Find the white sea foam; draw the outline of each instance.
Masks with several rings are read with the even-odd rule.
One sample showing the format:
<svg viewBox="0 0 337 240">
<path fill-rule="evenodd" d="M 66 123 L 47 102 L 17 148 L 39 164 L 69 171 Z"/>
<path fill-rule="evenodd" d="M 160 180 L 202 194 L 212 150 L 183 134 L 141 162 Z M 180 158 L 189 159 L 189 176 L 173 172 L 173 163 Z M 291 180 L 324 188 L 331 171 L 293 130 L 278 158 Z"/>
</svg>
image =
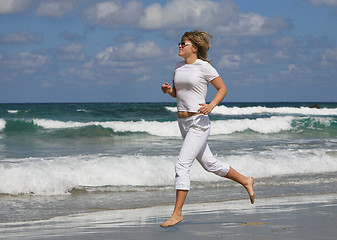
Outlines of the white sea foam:
<svg viewBox="0 0 337 240">
<path fill-rule="evenodd" d="M 14 114 L 19 112 L 19 110 L 7 110 L 8 113 Z"/>
<path fill-rule="evenodd" d="M 6 121 L 4 119 L 0 119 L 0 131 L 1 131 L 5 128 L 6 124 Z"/>
<path fill-rule="evenodd" d="M 172 183 L 174 176 L 174 158 L 168 159 L 167 157 L 123 156 L 118 157 L 108 156 L 91 155 L 89 156 L 80 156 L 60 157 L 48 159 L 22 159 L 17 160 L 11 159 L 6 163 L 0 163 L 0 193 L 11 194 L 28 194 L 32 193 L 40 195 L 59 195 L 68 194 L 68 191 L 79 186 L 124 186 L 128 185 L 137 186 L 143 186 L 166 185 Z"/>
<path fill-rule="evenodd" d="M 172 112 L 177 112 L 177 107 L 170 107 L 166 106 L 165 109 Z"/>
<path fill-rule="evenodd" d="M 329 151 L 322 149 L 299 149 L 297 150 L 279 150 L 260 152 L 258 155 L 254 154 L 249 154 L 241 156 L 232 156 L 229 158 L 229 162 L 234 168 L 241 169 L 244 174 L 254 176 L 258 178 L 261 177 L 270 177 L 284 175 L 309 174 L 332 172 L 337 172 L 337 156 Z"/>
<path fill-rule="evenodd" d="M 179 137 L 180 135 L 179 129 L 176 121 L 170 122 L 144 121 L 129 121 L 125 122 L 119 121 L 97 122 L 86 122 L 88 123 L 69 121 L 66 122 L 46 119 L 33 119 L 34 124 L 47 129 L 78 128 L 88 126 L 100 126 L 112 129 L 116 132 L 144 132 L 155 136 L 174 137 Z M 236 132 L 240 132 L 248 130 L 251 130 L 256 132 L 265 134 L 278 132 L 292 129 L 292 121 L 296 118 L 291 116 L 274 116 L 269 118 L 246 119 L 226 120 L 222 120 L 212 121 L 212 128 L 211 135 L 231 134 Z"/>
<path fill-rule="evenodd" d="M 144 121 L 130 122 L 123 122 L 119 121 L 111 122 L 98 123 L 98 125 L 100 125 L 106 128 L 110 128 L 117 132 L 144 132 L 148 133 L 152 135 L 159 136 L 173 137 L 174 136 L 181 136 L 181 135 L 178 128 L 177 122 L 164 122 L 150 121 L 146 121 L 142 120 Z"/>
<path fill-rule="evenodd" d="M 75 111 L 80 112 L 90 112 L 85 109 L 78 109 Z"/>
<path fill-rule="evenodd" d="M 251 130 L 260 133 L 268 134 L 269 133 L 277 133 L 281 131 L 284 131 L 292 129 L 292 125 L 291 124 L 294 118 L 290 116 L 283 117 L 279 117 L 261 118 L 256 119 L 224 120 L 212 121 L 212 132 L 215 132 L 215 134 L 231 134 L 235 132 L 242 132 L 247 130 Z"/>
<path fill-rule="evenodd" d="M 29 194 L 33 193 L 39 195 L 60 195 L 69 194 L 69 190 L 83 186 L 91 187 L 112 186 L 117 187 L 130 186 L 137 186 L 140 188 L 145 188 L 151 186 L 172 186 L 174 182 L 174 165 L 176 160 L 176 156 L 151 156 L 137 155 L 119 156 L 97 155 L 88 155 L 86 156 L 77 156 L 61 157 L 46 159 L 28 158 L 30 159 L 8 159 L 8 161 L 0 163 L 0 193 L 5 194 Z M 250 153 L 242 155 L 222 156 L 218 156 L 219 160 L 227 162 L 235 169 L 244 174 L 257 178 L 279 176 L 283 175 L 314 174 L 328 172 L 337 172 L 337 166 L 336 155 L 330 154 L 323 150 L 284 150 L 268 151 L 257 154 L 255 153 Z M 191 173 L 191 181 L 200 181 L 204 182 L 219 181 L 223 181 L 223 179 L 205 171 L 196 161 L 192 166 Z"/>
<path fill-rule="evenodd" d="M 109 128 L 117 132 L 145 132 L 157 136 L 166 136 L 170 137 L 175 136 L 180 136 L 179 130 L 176 122 L 168 122 L 146 121 L 136 121 L 138 122 L 130 121 L 126 122 L 120 121 L 95 122 L 86 122 L 88 123 L 68 121 L 66 122 L 53 120 L 43 119 L 33 119 L 33 123 L 37 125 L 46 129 L 53 129 L 74 128 L 78 128 L 88 126 L 101 126 L 105 128 Z"/>
<path fill-rule="evenodd" d="M 250 107 L 229 107 L 221 105 L 223 106 L 218 106 L 214 108 L 212 112 L 213 114 L 230 115 L 241 115 L 264 114 L 278 114 L 287 115 L 291 114 L 304 115 L 327 116 L 331 115 L 333 116 L 337 115 L 337 108 L 328 109 L 330 108 L 321 108 L 321 109 L 306 107 L 302 107 L 298 108 L 294 107 L 279 107 L 273 108 L 260 106 Z M 167 111 L 177 112 L 177 107 L 166 107 Z"/>
<path fill-rule="evenodd" d="M 33 123 L 36 125 L 37 125 L 46 129 L 57 129 L 72 128 L 76 128 L 83 127 L 87 126 L 94 125 L 93 123 L 86 123 L 70 121 L 65 121 L 67 122 L 62 121 L 45 119 L 33 119 Z"/>
<path fill-rule="evenodd" d="M 217 106 L 212 112 L 216 114 L 227 115 L 242 115 L 261 114 L 265 113 L 276 114 L 289 114 L 310 115 L 320 115 L 324 116 L 329 115 L 337 115 L 337 110 L 336 108 L 332 109 L 324 108 L 321 109 L 305 107 L 296 108 L 294 107 L 282 107 L 272 108 L 259 106 L 253 107 L 243 107 L 245 108 L 235 107 Z"/>
</svg>

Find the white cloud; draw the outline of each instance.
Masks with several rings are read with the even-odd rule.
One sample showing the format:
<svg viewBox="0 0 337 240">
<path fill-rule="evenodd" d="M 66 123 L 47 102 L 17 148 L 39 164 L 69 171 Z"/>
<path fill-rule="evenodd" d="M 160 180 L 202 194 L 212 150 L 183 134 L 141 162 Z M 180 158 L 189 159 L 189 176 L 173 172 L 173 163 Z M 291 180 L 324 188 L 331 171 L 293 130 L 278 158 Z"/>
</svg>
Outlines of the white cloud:
<svg viewBox="0 0 337 240">
<path fill-rule="evenodd" d="M 294 70 L 298 69 L 296 65 L 292 64 L 289 64 L 288 66 L 288 70 L 291 71 L 296 71 Z"/>
<path fill-rule="evenodd" d="M 183 2 L 179 0 L 168 1 L 165 7 L 158 3 L 154 3 L 146 8 L 138 24 L 139 28 L 152 30 L 153 29 L 192 28 L 204 28 L 211 29 L 221 35 L 235 35 L 239 36 L 244 35 L 264 35 L 274 33 L 285 27 L 289 27 L 289 23 L 285 20 L 280 18 L 268 18 L 252 12 L 240 12 L 236 3 L 228 0 L 224 0 L 220 2 L 216 2 L 211 0 L 184 0 Z"/>
<path fill-rule="evenodd" d="M 21 32 L 15 33 L 10 33 L 0 38 L 0 43 L 7 44 L 16 44 L 31 43 L 29 42 L 35 43 L 39 43 L 42 41 L 42 37 L 41 34 L 28 32 L 29 31 L 25 31 Z"/>
<path fill-rule="evenodd" d="M 27 52 L 20 52 L 18 55 L 17 60 L 19 64 L 18 68 L 20 65 L 24 67 L 40 67 L 48 62 L 48 58 L 46 56 L 38 54 L 34 54 Z"/>
<path fill-rule="evenodd" d="M 281 48 L 293 48 L 297 46 L 298 46 L 297 40 L 298 41 L 295 37 L 290 35 L 285 35 L 287 36 L 279 36 L 275 38 L 272 39 L 272 43 L 274 47 Z"/>
<path fill-rule="evenodd" d="M 150 76 L 148 75 L 143 75 L 136 79 L 137 82 L 145 82 L 149 80 L 150 80 Z"/>
<path fill-rule="evenodd" d="M 216 17 L 218 10 L 219 3 L 214 2 L 210 0 L 184 0 L 183 2 L 179 0 L 175 0 L 171 1 L 168 1 L 165 7 L 158 3 L 155 3 L 151 5 L 144 10 L 144 14 L 140 20 L 139 25 L 141 28 L 148 29 L 175 28 L 193 26 L 204 26 L 214 18 Z"/>
<path fill-rule="evenodd" d="M 310 1 L 313 5 L 318 6 L 322 5 L 333 6 L 337 6 L 337 0 L 309 0 L 309 3 Z"/>
<path fill-rule="evenodd" d="M 289 59 L 290 57 L 288 54 L 281 50 L 277 52 L 274 54 L 274 57 L 277 59 L 282 59 L 280 60 L 285 59 Z"/>
<path fill-rule="evenodd" d="M 115 48 L 111 46 L 107 48 L 100 52 L 96 54 L 96 58 L 100 61 L 108 61 L 112 55 L 116 48 Z"/>
<path fill-rule="evenodd" d="M 121 1 L 118 0 L 114 1 L 107 1 L 98 3 L 87 8 L 84 12 L 84 17 L 89 23 L 106 27 L 119 27 L 126 24 L 135 24 L 139 19 L 142 13 L 143 7 L 142 3 L 139 1 L 131 1 L 127 2 L 123 5 Z"/>
<path fill-rule="evenodd" d="M 47 2 L 41 2 L 38 6 L 37 11 L 37 15 L 42 16 L 46 16 L 56 18 L 60 18 L 64 16 L 66 14 L 70 12 L 74 9 L 74 3 L 70 1 L 49 1 Z"/>
<path fill-rule="evenodd" d="M 101 83 L 107 84 L 124 79 L 132 79 L 132 81 L 142 82 L 150 79 L 149 73 L 151 73 L 154 66 L 154 62 L 160 61 L 160 57 L 164 56 L 164 51 L 156 44 L 152 41 L 146 41 L 142 43 L 127 42 L 118 46 L 110 46 L 101 51 L 96 54 L 96 58 L 92 61 L 85 63 L 88 68 L 93 68 L 99 71 L 101 75 L 96 78 L 101 81 Z"/>
<path fill-rule="evenodd" d="M 87 68 L 88 69 L 93 68 L 95 63 L 93 59 L 90 59 L 90 60 L 86 62 L 83 64 L 83 68 Z"/>
<path fill-rule="evenodd" d="M 30 1 L 28 0 L 0 0 L 0 14 L 11 14 L 21 12 L 25 10 L 26 10 L 30 3 Z"/>
<path fill-rule="evenodd" d="M 289 75 L 293 74 L 293 75 L 297 73 L 297 77 L 299 73 L 300 74 L 303 74 L 305 70 L 305 66 L 304 68 L 303 66 L 301 70 L 297 65 L 293 64 L 287 64 L 289 65 L 285 66 L 286 69 L 285 70 L 281 70 L 280 73 L 280 74 L 285 75 Z"/>
<path fill-rule="evenodd" d="M 59 54 L 58 58 L 61 60 L 81 61 L 85 60 L 85 55 L 82 44 L 77 44 L 73 43 L 70 45 L 63 45 L 59 47 Z"/>
<path fill-rule="evenodd" d="M 111 2 L 106 2 L 98 3 L 96 6 L 95 12 L 91 12 L 94 13 L 95 13 L 96 16 L 93 17 L 96 17 L 98 19 L 102 19 L 108 17 L 109 15 L 118 13 L 122 8 L 121 4 L 120 6 L 120 1 L 119 3 L 109 1 Z"/>
<path fill-rule="evenodd" d="M 236 69 L 238 69 L 240 66 L 240 55 L 236 54 L 232 54 L 234 55 L 228 55 L 222 56 L 217 65 L 221 68 Z"/>
<path fill-rule="evenodd" d="M 93 25 L 98 25 L 110 28 L 131 27 L 146 30 L 166 30 L 186 28 L 192 28 L 212 30 L 220 35 L 242 36 L 243 35 L 265 35 L 272 34 L 282 29 L 290 26 L 288 21 L 279 17 L 270 18 L 251 12 L 241 12 L 236 3 L 232 0 L 214 1 L 216 0 L 175 0 L 167 1 L 164 5 L 160 2 L 154 3 L 146 7 L 144 7 L 141 1 L 130 1 L 123 3 L 119 0 L 114 1 L 106 1 L 98 3 L 87 8 L 83 13 L 84 19 L 89 23 Z"/>
<path fill-rule="evenodd" d="M 322 54 L 322 59 L 321 64 L 326 67 L 333 67 L 335 70 L 337 67 L 337 48 L 335 49 L 326 49 Z"/>
<path fill-rule="evenodd" d="M 10 81 L 16 79 L 21 79 L 21 76 L 26 75 L 31 75 L 31 76 L 37 72 L 37 70 L 41 69 L 48 64 L 49 60 L 46 56 L 39 54 L 27 52 L 20 52 L 19 54 L 13 55 L 0 56 L 0 71 L 2 75 L 0 81 Z"/>
<path fill-rule="evenodd" d="M 106 64 L 110 61 L 114 61 L 116 60 L 120 61 L 131 60 L 138 60 L 154 58 L 163 55 L 163 52 L 157 44 L 152 41 L 146 41 L 146 42 L 138 44 L 137 44 L 133 42 L 128 42 L 117 47 L 115 47 L 111 46 L 98 53 L 97 53 L 96 57 L 102 64 Z"/>
<path fill-rule="evenodd" d="M 45 16 L 57 18 L 61 18 L 67 13 L 71 12 L 75 7 L 76 2 L 80 2 L 77 0 L 68 1 L 66 0 L 0 0 L 0 14 L 12 14 L 22 12 L 28 9 L 28 8 L 32 9 L 36 9 L 36 14 L 40 16 Z"/>
<path fill-rule="evenodd" d="M 63 51 L 61 52 L 70 53 L 80 53 L 83 49 L 83 45 L 81 44 L 72 43 L 71 45 L 63 45 L 59 47 L 59 50 Z"/>
<path fill-rule="evenodd" d="M 225 24 L 220 24 L 215 27 L 216 31 L 218 31 L 222 33 L 222 35 L 231 35 L 242 36 L 242 35 L 246 36 L 259 35 L 270 34 L 276 32 L 273 30 L 265 30 L 263 27 L 267 20 L 267 18 L 257 14 L 251 13 L 239 13 L 238 15 L 238 19 L 234 21 L 230 20 Z"/>
<path fill-rule="evenodd" d="M 323 59 L 326 60 L 337 61 L 337 48 L 335 49 L 326 49 L 324 53 L 323 54 Z"/>
<path fill-rule="evenodd" d="M 10 69 L 20 69 L 28 67 L 40 67 L 44 65 L 48 62 L 48 58 L 46 56 L 38 54 L 35 54 L 27 52 L 21 52 L 16 55 L 8 56 L 7 56 L 2 60 L 4 61 L 0 61 L 0 65 L 6 65 Z"/>
</svg>

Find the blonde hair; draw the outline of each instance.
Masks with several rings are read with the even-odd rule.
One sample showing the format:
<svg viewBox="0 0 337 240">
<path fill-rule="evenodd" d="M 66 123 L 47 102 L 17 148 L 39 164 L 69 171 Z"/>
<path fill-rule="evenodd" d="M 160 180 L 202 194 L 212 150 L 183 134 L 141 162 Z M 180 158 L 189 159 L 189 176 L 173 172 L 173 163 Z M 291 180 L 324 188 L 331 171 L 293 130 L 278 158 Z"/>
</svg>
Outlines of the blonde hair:
<svg viewBox="0 0 337 240">
<path fill-rule="evenodd" d="M 214 37 L 208 33 L 204 31 L 194 30 L 195 31 L 185 32 L 181 39 L 183 40 L 186 39 L 190 40 L 193 45 L 198 48 L 197 53 L 197 57 L 202 60 L 209 62 L 211 61 L 207 59 L 208 55 L 208 51 L 210 47 L 210 39 L 212 39 Z"/>
</svg>

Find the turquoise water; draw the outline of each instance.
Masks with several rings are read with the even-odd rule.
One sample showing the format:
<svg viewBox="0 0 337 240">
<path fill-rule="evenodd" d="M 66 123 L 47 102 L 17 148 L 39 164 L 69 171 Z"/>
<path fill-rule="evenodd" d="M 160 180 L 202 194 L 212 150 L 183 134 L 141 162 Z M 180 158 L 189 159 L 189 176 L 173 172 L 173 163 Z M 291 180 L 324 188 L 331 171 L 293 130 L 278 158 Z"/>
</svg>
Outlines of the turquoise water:
<svg viewBox="0 0 337 240">
<path fill-rule="evenodd" d="M 67 103 L 63 104 L 0 104 L 0 196 L 2 200 L 3 217 L 1 221 L 5 221 L 46 218 L 52 215 L 71 212 L 92 211 L 91 205 L 97 205 L 109 208 L 126 208 L 169 203 L 173 199 L 174 165 L 182 142 L 176 120 L 176 110 L 175 103 Z M 226 161 L 241 173 L 255 177 L 257 193 L 264 196 L 318 192 L 323 193 L 336 191 L 337 173 L 337 103 L 224 103 L 214 109 L 210 116 L 212 127 L 209 143 L 212 151 L 220 160 Z M 240 187 L 204 171 L 198 164 L 194 162 L 191 174 L 192 190 L 189 196 L 189 201 L 210 201 L 205 196 L 212 196 L 212 200 L 234 199 L 243 196 Z M 54 207 L 27 214 L 27 210 L 48 204 Z M 11 207 L 14 201 L 20 211 L 15 213 Z M 224 195 L 218 193 L 224 189 L 230 190 Z M 8 212 L 12 213 L 10 218 Z"/>
</svg>

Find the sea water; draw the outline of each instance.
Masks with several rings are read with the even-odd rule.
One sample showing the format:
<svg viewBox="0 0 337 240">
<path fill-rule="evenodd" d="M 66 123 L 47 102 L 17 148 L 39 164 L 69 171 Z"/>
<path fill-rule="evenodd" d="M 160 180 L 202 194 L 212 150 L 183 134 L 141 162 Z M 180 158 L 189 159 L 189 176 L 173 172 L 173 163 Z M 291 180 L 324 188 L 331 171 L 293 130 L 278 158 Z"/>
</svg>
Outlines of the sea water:
<svg viewBox="0 0 337 240">
<path fill-rule="evenodd" d="M 83 212 L 98 211 L 108 209 L 133 208 L 174 203 L 174 167 L 182 141 L 176 119 L 177 111 L 175 103 L 60 103 L 56 104 L 0 104 L 0 222 L 7 222 L 45 219 L 55 216 Z M 222 103 L 214 109 L 210 116 L 212 127 L 208 143 L 215 156 L 243 174 L 254 177 L 257 198 L 262 197 L 303 194 L 323 194 L 337 191 L 337 103 Z M 205 171 L 196 161 L 192 166 L 191 173 L 192 188 L 186 202 L 222 201 L 248 197 L 243 188 L 236 183 L 216 176 Z"/>
</svg>

